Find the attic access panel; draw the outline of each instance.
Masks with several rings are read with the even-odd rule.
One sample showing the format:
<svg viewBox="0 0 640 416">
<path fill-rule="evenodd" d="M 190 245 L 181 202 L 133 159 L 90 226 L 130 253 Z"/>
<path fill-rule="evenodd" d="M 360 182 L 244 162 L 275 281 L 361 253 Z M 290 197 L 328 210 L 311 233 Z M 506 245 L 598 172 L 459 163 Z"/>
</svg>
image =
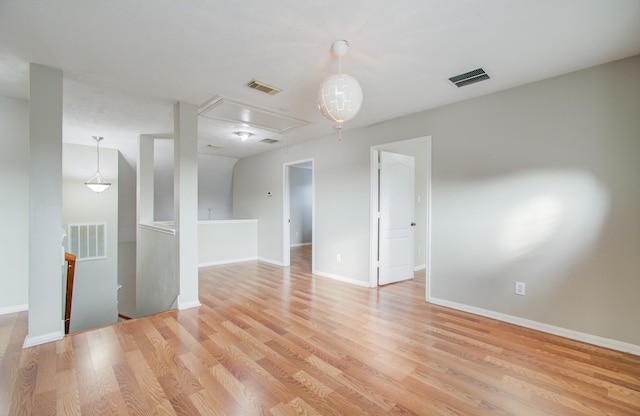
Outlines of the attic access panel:
<svg viewBox="0 0 640 416">
<path fill-rule="evenodd" d="M 200 108 L 199 115 L 210 119 L 248 125 L 254 127 L 281 134 L 297 127 L 308 124 L 306 121 L 290 117 L 255 107 L 246 104 L 233 101 L 223 97 L 216 97 Z"/>
</svg>

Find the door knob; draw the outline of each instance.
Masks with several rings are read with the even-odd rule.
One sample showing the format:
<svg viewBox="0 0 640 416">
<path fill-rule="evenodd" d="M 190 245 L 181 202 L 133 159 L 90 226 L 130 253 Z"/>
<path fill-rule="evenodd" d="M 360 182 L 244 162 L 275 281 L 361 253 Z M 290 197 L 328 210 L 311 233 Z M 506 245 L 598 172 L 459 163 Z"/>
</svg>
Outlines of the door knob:
<svg viewBox="0 0 640 416">
<path fill-rule="evenodd" d="M 415 222 L 411 222 L 410 226 L 411 225 L 413 227 L 417 226 L 416 225 L 416 223 Z"/>
</svg>

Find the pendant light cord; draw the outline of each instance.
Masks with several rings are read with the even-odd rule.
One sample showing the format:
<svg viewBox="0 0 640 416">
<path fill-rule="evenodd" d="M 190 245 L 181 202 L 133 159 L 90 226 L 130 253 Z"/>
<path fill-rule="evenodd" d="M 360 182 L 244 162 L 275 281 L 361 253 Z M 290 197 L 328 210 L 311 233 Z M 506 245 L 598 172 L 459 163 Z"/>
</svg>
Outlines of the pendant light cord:
<svg viewBox="0 0 640 416">
<path fill-rule="evenodd" d="M 341 68 L 341 64 L 342 56 L 338 56 L 338 74 L 342 74 Z M 342 141 L 342 123 L 338 123 L 339 131 L 339 141 Z"/>
<path fill-rule="evenodd" d="M 98 139 L 96 139 L 97 145 L 97 172 L 99 172 L 99 164 L 100 160 L 99 151 L 99 146 L 100 140 Z"/>
</svg>

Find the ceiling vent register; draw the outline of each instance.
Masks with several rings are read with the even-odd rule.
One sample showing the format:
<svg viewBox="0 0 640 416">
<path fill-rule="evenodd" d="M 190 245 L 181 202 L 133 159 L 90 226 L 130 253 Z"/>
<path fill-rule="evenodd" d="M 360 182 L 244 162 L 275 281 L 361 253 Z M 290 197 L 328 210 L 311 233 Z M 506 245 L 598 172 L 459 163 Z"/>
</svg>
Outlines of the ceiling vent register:
<svg viewBox="0 0 640 416">
<path fill-rule="evenodd" d="M 270 95 L 275 95 L 282 91 L 281 89 L 257 80 L 253 80 L 247 84 L 248 87 L 267 94 Z"/>
<path fill-rule="evenodd" d="M 259 141 L 259 142 L 267 144 L 273 144 L 278 142 L 280 140 L 277 140 L 269 138 L 266 138 Z"/>
<path fill-rule="evenodd" d="M 485 80 L 490 79 L 489 75 L 481 68 L 479 68 L 472 71 L 449 78 L 449 81 L 458 87 L 469 85 L 475 83 Z"/>
</svg>

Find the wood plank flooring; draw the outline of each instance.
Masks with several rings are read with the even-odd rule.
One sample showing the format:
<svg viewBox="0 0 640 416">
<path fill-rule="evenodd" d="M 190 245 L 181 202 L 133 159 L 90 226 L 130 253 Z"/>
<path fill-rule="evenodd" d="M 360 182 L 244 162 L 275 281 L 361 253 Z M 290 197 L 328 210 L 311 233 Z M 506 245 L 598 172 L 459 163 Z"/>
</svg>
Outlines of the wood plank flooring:
<svg viewBox="0 0 640 416">
<path fill-rule="evenodd" d="M 424 273 L 410 281 L 376 289 L 358 287 L 310 275 L 308 246 L 291 255 L 295 265 L 286 269 L 255 261 L 200 269 L 200 308 L 168 312 L 67 336 L 63 340 L 23 350 L 22 345 L 27 332 L 27 313 L 0 316 L 0 415 L 363 415 L 640 415 L 640 357 L 604 349 L 425 303 Z"/>
</svg>

